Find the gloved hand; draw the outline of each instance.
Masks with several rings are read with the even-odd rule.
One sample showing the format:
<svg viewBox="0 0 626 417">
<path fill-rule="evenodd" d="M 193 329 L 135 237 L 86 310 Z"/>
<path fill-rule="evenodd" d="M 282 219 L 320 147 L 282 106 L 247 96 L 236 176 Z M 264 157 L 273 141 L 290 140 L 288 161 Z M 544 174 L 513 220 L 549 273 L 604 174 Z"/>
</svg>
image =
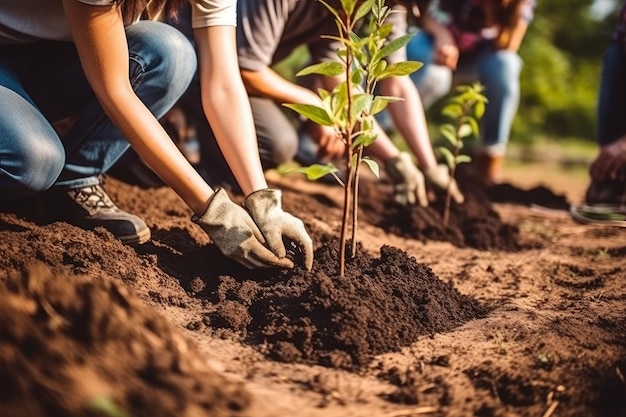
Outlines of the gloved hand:
<svg viewBox="0 0 626 417">
<path fill-rule="evenodd" d="M 278 189 L 272 189 L 268 188 L 254 192 L 246 197 L 244 201 L 245 206 L 263 234 L 271 251 L 280 258 L 284 258 L 287 254 L 282 237 L 285 237 L 300 245 L 303 253 L 304 265 L 309 272 L 312 268 L 313 260 L 313 248 L 312 241 L 305 229 L 303 222 L 298 218 L 282 210 L 281 200 L 282 192 Z"/>
<path fill-rule="evenodd" d="M 457 183 L 455 179 L 450 177 L 450 169 L 445 165 L 438 165 L 434 167 L 426 170 L 425 169 L 424 174 L 426 181 L 439 189 L 447 192 L 449 183 L 450 185 L 450 191 L 452 199 L 458 204 L 462 204 L 464 201 L 464 196 L 460 191 Z"/>
<path fill-rule="evenodd" d="M 425 185 L 424 175 L 421 173 L 413 162 L 409 154 L 405 152 L 401 152 L 398 156 L 391 159 L 386 163 L 385 167 L 386 171 L 393 181 L 394 191 L 394 200 L 398 203 L 404 205 L 413 205 L 417 202 L 424 207 L 428 206 L 428 200 Z"/>
<path fill-rule="evenodd" d="M 208 208 L 200 217 L 195 216 L 191 219 L 200 226 L 209 236 L 213 242 L 224 255 L 251 269 L 267 267 L 293 268 L 293 262 L 283 256 L 278 256 L 264 246 L 265 240 L 261 232 L 249 214 L 240 206 L 231 201 L 225 190 L 219 188 L 211 198 Z"/>
</svg>

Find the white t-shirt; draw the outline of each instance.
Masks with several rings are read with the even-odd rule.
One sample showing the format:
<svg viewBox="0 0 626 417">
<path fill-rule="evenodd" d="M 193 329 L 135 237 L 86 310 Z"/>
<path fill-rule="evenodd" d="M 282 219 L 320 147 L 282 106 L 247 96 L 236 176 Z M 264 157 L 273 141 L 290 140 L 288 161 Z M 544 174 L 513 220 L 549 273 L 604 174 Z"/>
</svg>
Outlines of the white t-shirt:
<svg viewBox="0 0 626 417">
<path fill-rule="evenodd" d="M 1 0 L 0 5 L 0 44 L 7 44 L 26 43 L 44 39 L 48 40 L 71 41 L 71 33 L 65 17 L 62 0 Z M 190 0 L 192 7 L 192 27 L 221 26 L 236 26 L 236 0 Z M 114 0 L 75 0 L 85 4 L 98 5 L 111 5 Z"/>
</svg>

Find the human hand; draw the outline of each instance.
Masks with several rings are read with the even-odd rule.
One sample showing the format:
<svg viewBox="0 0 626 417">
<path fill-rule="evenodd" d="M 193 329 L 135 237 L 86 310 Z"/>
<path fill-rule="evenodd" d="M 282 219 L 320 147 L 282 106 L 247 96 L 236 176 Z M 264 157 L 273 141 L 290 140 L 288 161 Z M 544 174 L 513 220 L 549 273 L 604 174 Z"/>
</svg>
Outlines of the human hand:
<svg viewBox="0 0 626 417">
<path fill-rule="evenodd" d="M 425 185 L 424 175 L 419 171 L 413 162 L 409 154 L 405 152 L 401 152 L 398 156 L 391 159 L 385 164 L 386 171 L 393 181 L 394 193 L 394 200 L 401 205 L 413 205 L 417 203 L 424 207 L 428 206 L 428 200 Z"/>
<path fill-rule="evenodd" d="M 192 220 L 200 226 L 209 236 L 221 253 L 250 269 L 275 267 L 292 268 L 294 263 L 283 256 L 278 256 L 270 250 L 264 246 L 265 240 L 261 232 L 253 220 L 245 209 L 231 201 L 224 189 L 218 189 L 211 198 L 207 210 L 199 217 L 194 216 Z"/>
<path fill-rule="evenodd" d="M 464 201 L 464 196 L 460 191 L 456 180 L 450 176 L 450 169 L 445 165 L 438 165 L 423 171 L 426 181 L 437 188 L 446 192 L 450 189 L 450 194 L 453 200 L 458 204 L 462 204 Z"/>
<path fill-rule="evenodd" d="M 444 37 L 440 37 L 435 40 L 433 60 L 434 64 L 443 65 L 450 68 L 450 69 L 455 70 L 457 66 L 459 57 L 459 50 L 456 44 L 452 38 Z"/>
<path fill-rule="evenodd" d="M 282 210 L 281 199 L 282 193 L 280 190 L 267 188 L 254 192 L 246 197 L 244 201 L 245 206 L 263 234 L 270 250 L 280 258 L 286 258 L 286 249 L 284 245 L 283 238 L 287 238 L 299 245 L 303 252 L 304 264 L 307 270 L 311 271 L 313 262 L 313 251 L 312 240 L 306 231 L 302 220 Z"/>
<path fill-rule="evenodd" d="M 342 157 L 346 151 L 346 146 L 339 136 L 336 130 L 329 126 L 318 125 L 314 123 L 310 123 L 308 130 L 308 132 L 313 140 L 318 144 L 318 157 L 330 160 Z"/>
<path fill-rule="evenodd" d="M 590 168 L 590 174 L 593 179 L 599 181 L 623 179 L 626 174 L 626 137 L 623 137 L 611 144 L 600 148 L 600 153 L 591 165 Z"/>
</svg>

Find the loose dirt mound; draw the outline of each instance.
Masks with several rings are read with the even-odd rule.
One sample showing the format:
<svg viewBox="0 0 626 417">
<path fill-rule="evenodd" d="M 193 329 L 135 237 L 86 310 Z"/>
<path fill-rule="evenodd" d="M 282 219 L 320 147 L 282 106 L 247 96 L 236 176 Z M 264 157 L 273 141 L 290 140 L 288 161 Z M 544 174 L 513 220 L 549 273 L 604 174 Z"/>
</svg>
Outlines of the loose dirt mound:
<svg viewBox="0 0 626 417">
<path fill-rule="evenodd" d="M 357 247 L 357 256 L 347 263 L 344 277 L 338 276 L 339 240 L 326 241 L 316 253 L 315 267 L 311 273 L 299 268 L 281 273 L 280 278 L 254 282 L 231 276 L 219 276 L 217 308 L 211 319 L 212 327 L 224 327 L 244 332 L 249 343 L 262 344 L 271 358 L 286 362 L 303 362 L 350 369 L 356 369 L 367 364 L 373 355 L 394 351 L 409 345 L 420 336 L 444 332 L 485 314 L 485 310 L 470 298 L 459 294 L 451 284 L 440 281 L 429 268 L 418 263 L 401 250 L 383 245 L 380 258 L 373 258 Z"/>
<path fill-rule="evenodd" d="M 42 265 L 19 277 L 13 277 L 0 286 L 0 416 L 61 416 L 96 415 L 169 416 L 196 416 L 200 413 L 215 416 L 236 416 L 247 404 L 250 398 L 240 384 L 232 382 L 210 369 L 202 355 L 164 319 L 131 294 L 125 286 L 109 281 L 96 281 L 83 277 L 52 274 Z"/>
</svg>

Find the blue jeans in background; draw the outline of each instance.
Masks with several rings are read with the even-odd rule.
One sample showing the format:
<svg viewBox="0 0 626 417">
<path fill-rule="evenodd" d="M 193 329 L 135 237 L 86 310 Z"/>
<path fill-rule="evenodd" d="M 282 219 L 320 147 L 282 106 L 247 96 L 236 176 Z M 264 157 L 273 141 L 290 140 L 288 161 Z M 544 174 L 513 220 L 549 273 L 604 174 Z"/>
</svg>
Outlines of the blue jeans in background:
<svg viewBox="0 0 626 417">
<path fill-rule="evenodd" d="M 626 133 L 626 119 L 623 114 L 623 111 L 626 106 L 626 54 L 618 42 L 612 42 L 604 54 L 603 59 L 597 111 L 598 124 L 597 131 L 597 139 L 599 146 L 603 147 L 611 144 L 621 137 Z"/>
<path fill-rule="evenodd" d="M 0 155 L 0 199 L 17 199 L 27 197 L 52 187 L 75 188 L 98 184 L 99 179 L 128 148 L 129 144 L 108 119 L 85 78 L 74 44 L 69 42 L 41 41 L 32 44 L 6 45 L 0 46 Z M 129 49 L 131 85 L 136 94 L 158 119 L 163 116 L 185 91 L 196 69 L 196 55 L 189 41 L 171 26 L 159 22 L 141 21 L 125 28 Z M 51 124 L 72 115 L 77 115 L 77 121 L 60 137 Z"/>
<path fill-rule="evenodd" d="M 519 78 L 523 62 L 515 52 L 503 50 L 495 50 L 489 42 L 478 46 L 476 50 L 461 55 L 457 68 L 454 72 L 447 67 L 432 63 L 434 44 L 432 36 L 425 31 L 418 31 L 407 45 L 407 59 L 421 62 L 425 65 L 410 76 L 419 91 L 425 107 L 427 108 L 450 91 L 453 85 L 468 84 L 478 81 L 485 86 L 485 95 L 489 101 L 481 123 L 481 141 L 483 150 L 490 155 L 499 156 L 504 155 L 509 138 L 512 124 L 519 104 L 520 88 Z"/>
</svg>

